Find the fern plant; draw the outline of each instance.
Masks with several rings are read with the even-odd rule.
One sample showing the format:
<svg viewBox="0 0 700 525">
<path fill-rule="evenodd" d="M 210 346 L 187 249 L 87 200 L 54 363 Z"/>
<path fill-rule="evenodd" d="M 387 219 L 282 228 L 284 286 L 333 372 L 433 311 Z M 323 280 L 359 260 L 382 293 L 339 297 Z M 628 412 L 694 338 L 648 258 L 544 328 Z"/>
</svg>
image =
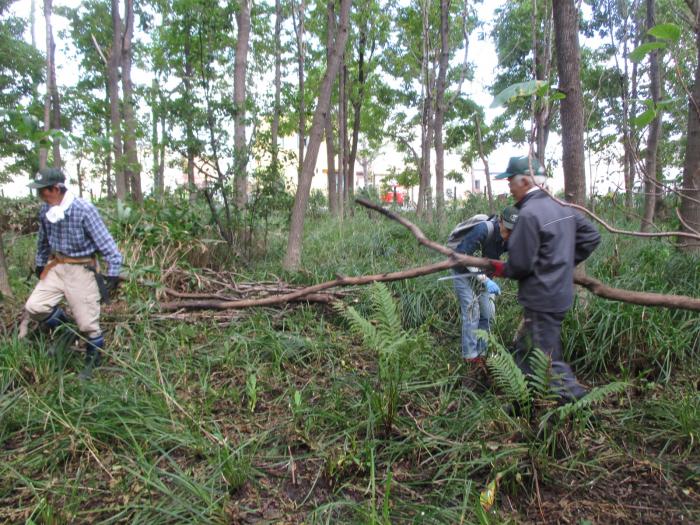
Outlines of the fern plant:
<svg viewBox="0 0 700 525">
<path fill-rule="evenodd" d="M 526 376 L 516 364 L 511 354 L 499 344 L 495 342 L 495 351 L 487 358 L 487 365 L 493 377 L 495 383 L 510 403 L 517 403 L 525 415 L 529 416 L 533 405 L 537 402 L 544 402 L 545 406 L 560 396 L 551 385 L 556 384 L 557 378 L 552 371 L 551 358 L 535 347 L 528 356 L 528 363 L 531 373 Z M 604 401 L 607 396 L 620 393 L 626 388 L 627 384 L 623 382 L 617 382 L 595 388 L 582 398 L 554 408 L 546 412 L 541 420 L 543 424 L 557 414 L 560 421 L 579 414 Z"/>
<path fill-rule="evenodd" d="M 397 303 L 384 283 L 374 283 L 369 290 L 369 318 L 365 318 L 353 307 L 338 304 L 336 308 L 349 324 L 352 331 L 362 337 L 364 346 L 376 352 L 378 360 L 378 388 L 368 392 L 371 404 L 380 407 L 380 416 L 386 433 L 389 433 L 394 423 L 398 408 L 408 362 L 410 355 L 420 344 L 417 337 L 403 329 Z"/>
</svg>

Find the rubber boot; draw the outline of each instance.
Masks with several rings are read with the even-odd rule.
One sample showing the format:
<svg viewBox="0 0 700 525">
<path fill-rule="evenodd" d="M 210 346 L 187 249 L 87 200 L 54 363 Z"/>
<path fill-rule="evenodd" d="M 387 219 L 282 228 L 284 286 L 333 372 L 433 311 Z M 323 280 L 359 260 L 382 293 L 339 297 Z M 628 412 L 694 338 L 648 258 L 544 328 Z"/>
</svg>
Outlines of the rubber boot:
<svg viewBox="0 0 700 525">
<path fill-rule="evenodd" d="M 79 376 L 79 380 L 87 381 L 92 378 L 93 370 L 101 365 L 101 353 L 105 343 L 103 335 L 99 335 L 99 336 L 88 339 L 86 343 L 86 350 L 85 365 Z"/>
<path fill-rule="evenodd" d="M 48 329 L 51 334 L 55 336 L 48 349 L 48 356 L 55 357 L 65 349 L 69 348 L 77 339 L 77 335 L 75 331 L 69 324 L 73 321 L 61 308 L 57 306 L 46 319 L 41 322 L 42 326 Z"/>
</svg>

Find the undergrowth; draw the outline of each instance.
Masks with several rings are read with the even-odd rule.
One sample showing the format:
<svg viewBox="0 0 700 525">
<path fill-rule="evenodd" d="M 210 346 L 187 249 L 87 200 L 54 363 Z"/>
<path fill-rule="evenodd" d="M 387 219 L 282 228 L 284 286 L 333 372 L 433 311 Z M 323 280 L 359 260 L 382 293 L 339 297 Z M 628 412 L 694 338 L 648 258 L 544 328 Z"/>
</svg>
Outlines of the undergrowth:
<svg viewBox="0 0 700 525">
<path fill-rule="evenodd" d="M 119 220 L 108 209 L 109 225 L 125 254 L 129 267 L 119 302 L 104 311 L 108 358 L 91 383 L 78 382 L 81 353 L 69 352 L 61 362 L 46 356 L 48 340 L 37 333 L 19 342 L 10 325 L 34 281 L 25 280 L 32 256 L 31 237 L 19 231 L 9 255 L 10 278 L 19 299 L 3 310 L 7 336 L 0 341 L 0 521 L 11 523 L 471 523 L 586 522 L 653 523 L 692 522 L 700 512 L 700 457 L 697 446 L 700 409 L 697 374 L 700 325 L 697 314 L 616 303 L 581 294 L 566 320 L 563 333 L 566 355 L 593 391 L 577 403 L 559 406 L 547 388 L 549 367 L 545 357 L 535 353 L 531 378 L 520 375 L 507 350 L 520 317 L 515 285 L 505 282 L 490 343 L 492 387 L 477 393 L 464 386 L 465 369 L 460 363 L 458 307 L 451 284 L 435 275 L 357 290 L 336 310 L 313 306 L 247 310 L 223 319 L 204 316 L 190 322 L 159 314 L 155 306 L 163 280 L 175 278 L 184 290 L 199 291 L 207 275 L 226 268 L 247 282 L 278 277 L 301 284 L 333 279 L 336 274 L 355 275 L 393 271 L 439 260 L 401 227 L 357 209 L 353 218 L 335 220 L 320 212 L 308 221 L 301 273 L 287 275 L 270 255 L 252 263 L 217 248 L 213 226 L 192 210 L 146 210 Z M 697 259 L 677 253 L 664 242 L 605 236 L 603 243 L 586 265 L 589 272 L 609 285 L 700 297 Z M 429 237 L 443 241 L 452 224 L 476 212 L 483 202 L 452 210 L 445 222 L 421 226 Z M 280 254 L 287 237 L 270 230 L 268 254 Z"/>
</svg>

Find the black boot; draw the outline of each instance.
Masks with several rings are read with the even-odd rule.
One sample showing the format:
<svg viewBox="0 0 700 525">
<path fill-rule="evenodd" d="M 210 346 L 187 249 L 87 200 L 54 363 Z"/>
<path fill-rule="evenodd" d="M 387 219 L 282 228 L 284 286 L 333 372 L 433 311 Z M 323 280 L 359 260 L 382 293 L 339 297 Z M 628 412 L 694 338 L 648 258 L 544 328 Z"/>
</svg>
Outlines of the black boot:
<svg viewBox="0 0 700 525">
<path fill-rule="evenodd" d="M 82 380 L 89 380 L 92 378 L 93 370 L 101 365 L 101 353 L 105 343 L 103 335 L 99 335 L 99 336 L 88 339 L 86 345 L 86 349 L 85 366 L 78 376 Z"/>
<path fill-rule="evenodd" d="M 48 355 L 54 357 L 58 355 L 65 349 L 69 348 L 77 340 L 77 334 L 74 328 L 70 325 L 73 321 L 61 308 L 57 306 L 46 319 L 40 322 L 54 337 L 48 349 Z"/>
</svg>

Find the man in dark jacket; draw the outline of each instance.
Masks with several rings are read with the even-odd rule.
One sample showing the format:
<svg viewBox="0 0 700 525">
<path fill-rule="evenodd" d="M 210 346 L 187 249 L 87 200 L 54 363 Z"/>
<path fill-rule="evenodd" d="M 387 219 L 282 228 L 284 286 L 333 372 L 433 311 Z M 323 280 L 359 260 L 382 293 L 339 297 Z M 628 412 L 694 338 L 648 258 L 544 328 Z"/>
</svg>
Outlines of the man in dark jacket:
<svg viewBox="0 0 700 525">
<path fill-rule="evenodd" d="M 518 299 L 524 310 L 523 324 L 516 337 L 514 355 L 517 364 L 526 374 L 531 372 L 528 363 L 528 355 L 532 348 L 538 348 L 551 357 L 553 376 L 552 387 L 564 401 L 579 399 L 587 393 L 586 389 L 577 381 L 571 367 L 563 361 L 561 339 L 561 323 L 573 303 L 574 291 L 573 281 L 574 267 L 590 255 L 600 242 L 600 235 L 596 228 L 578 212 L 572 208 L 561 205 L 540 189 L 535 183 L 534 176 L 543 176 L 544 170 L 536 159 L 525 157 L 511 157 L 506 172 L 497 175 L 495 179 L 507 179 L 510 191 L 516 201 L 516 206 L 520 211 L 518 222 L 508 242 L 509 256 L 507 263 L 496 260 L 492 261 L 496 276 L 503 276 L 517 280 L 519 284 Z"/>
</svg>

